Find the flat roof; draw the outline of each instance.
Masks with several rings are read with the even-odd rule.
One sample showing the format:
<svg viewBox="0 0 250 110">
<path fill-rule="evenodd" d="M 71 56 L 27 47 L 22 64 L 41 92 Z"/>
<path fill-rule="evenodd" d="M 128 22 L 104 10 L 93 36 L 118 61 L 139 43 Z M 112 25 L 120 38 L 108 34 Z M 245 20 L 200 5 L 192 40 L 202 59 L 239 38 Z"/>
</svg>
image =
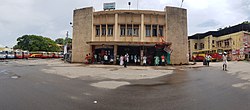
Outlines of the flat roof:
<svg viewBox="0 0 250 110">
<path fill-rule="evenodd" d="M 109 10 L 105 11 L 100 11 L 94 12 L 94 15 L 109 14 L 150 14 L 161 15 L 165 15 L 166 12 L 165 11 L 161 11 L 147 10 Z"/>
<path fill-rule="evenodd" d="M 221 36 L 230 34 L 242 31 L 248 31 L 249 33 L 250 29 L 250 24 L 247 24 L 243 23 L 241 24 L 240 24 L 230 27 L 217 31 L 210 31 L 203 33 L 198 33 L 194 35 L 187 37 L 190 39 L 201 39 L 210 35 L 212 35 L 214 37 L 219 37 Z"/>
<path fill-rule="evenodd" d="M 87 42 L 87 44 L 94 45 L 127 45 L 142 46 L 153 46 L 158 42 L 135 42 L 121 41 L 89 41 L 91 42 Z"/>
</svg>

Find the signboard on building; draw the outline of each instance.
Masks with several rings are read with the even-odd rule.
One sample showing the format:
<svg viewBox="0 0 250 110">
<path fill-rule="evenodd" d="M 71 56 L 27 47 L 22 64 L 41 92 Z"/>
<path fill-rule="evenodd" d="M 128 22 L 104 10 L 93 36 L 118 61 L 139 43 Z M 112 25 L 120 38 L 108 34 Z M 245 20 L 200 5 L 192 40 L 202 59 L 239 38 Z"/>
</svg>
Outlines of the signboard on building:
<svg viewBox="0 0 250 110">
<path fill-rule="evenodd" d="M 115 7 L 115 2 L 111 2 L 113 3 L 104 3 L 103 5 L 103 9 L 106 10 L 112 10 L 113 9 L 114 11 Z"/>
<path fill-rule="evenodd" d="M 250 47 L 249 49 L 250 45 L 250 35 L 246 34 L 243 36 L 243 38 L 244 52 L 246 54 L 248 54 L 250 51 Z"/>
</svg>

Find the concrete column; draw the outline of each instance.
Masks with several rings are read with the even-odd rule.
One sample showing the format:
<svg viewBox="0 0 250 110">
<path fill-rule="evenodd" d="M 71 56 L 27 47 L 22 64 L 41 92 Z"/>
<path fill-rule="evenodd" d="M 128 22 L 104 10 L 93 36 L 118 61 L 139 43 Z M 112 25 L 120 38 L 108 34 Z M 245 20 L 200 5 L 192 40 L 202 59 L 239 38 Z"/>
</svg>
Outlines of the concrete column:
<svg viewBox="0 0 250 110">
<path fill-rule="evenodd" d="M 118 47 L 117 45 L 114 45 L 114 64 L 116 64 L 117 60 L 116 61 L 117 57 L 116 59 Z"/>
<path fill-rule="evenodd" d="M 140 50 L 140 65 L 143 65 L 143 62 L 144 50 Z"/>
<path fill-rule="evenodd" d="M 74 10 L 73 19 L 73 29 L 72 46 L 72 62 L 81 62 L 85 61 L 85 55 L 89 53 L 92 53 L 91 46 L 88 44 L 86 43 L 92 40 L 93 32 L 93 7 L 88 7 L 90 8 L 85 8 Z"/>
<path fill-rule="evenodd" d="M 143 42 L 144 40 L 144 14 L 141 14 L 141 24 L 140 28 L 141 26 L 140 31 L 141 31 L 140 36 L 140 41 Z"/>
<path fill-rule="evenodd" d="M 187 13 L 186 9 L 173 7 L 167 7 L 165 8 L 166 16 L 167 35 L 168 38 L 167 39 L 168 42 L 172 42 L 171 48 L 173 51 L 170 58 L 171 58 L 171 63 L 174 64 L 187 64 L 188 62 L 188 56 L 187 58 L 188 50 L 188 45 L 187 26 Z"/>
<path fill-rule="evenodd" d="M 115 23 L 114 36 L 115 34 L 114 40 L 117 41 L 119 33 L 118 35 L 119 32 L 117 31 L 119 31 L 118 26 L 118 14 L 115 14 Z"/>
</svg>

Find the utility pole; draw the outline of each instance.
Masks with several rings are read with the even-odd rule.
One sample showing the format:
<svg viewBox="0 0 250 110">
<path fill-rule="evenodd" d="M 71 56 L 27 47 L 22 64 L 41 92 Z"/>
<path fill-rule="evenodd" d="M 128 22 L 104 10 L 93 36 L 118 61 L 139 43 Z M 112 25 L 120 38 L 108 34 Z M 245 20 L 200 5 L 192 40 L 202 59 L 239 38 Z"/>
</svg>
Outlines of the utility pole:
<svg viewBox="0 0 250 110">
<path fill-rule="evenodd" d="M 137 0 L 137 9 L 138 11 L 139 4 L 139 0 Z"/>
<path fill-rule="evenodd" d="M 67 30 L 65 41 L 64 50 L 64 54 L 69 53 L 67 51 L 68 39 L 68 35 L 69 35 Z"/>
<path fill-rule="evenodd" d="M 182 8 L 183 4 L 184 0 L 182 0 L 181 5 Z"/>
</svg>

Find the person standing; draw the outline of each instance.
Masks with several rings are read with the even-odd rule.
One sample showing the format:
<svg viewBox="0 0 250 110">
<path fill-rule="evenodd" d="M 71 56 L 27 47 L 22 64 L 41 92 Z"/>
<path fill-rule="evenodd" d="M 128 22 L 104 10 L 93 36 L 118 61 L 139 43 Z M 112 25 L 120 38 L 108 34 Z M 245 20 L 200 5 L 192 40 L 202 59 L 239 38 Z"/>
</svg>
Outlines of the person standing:
<svg viewBox="0 0 250 110">
<path fill-rule="evenodd" d="M 126 60 L 128 64 L 129 61 L 129 54 L 127 52 L 125 56 L 127 55 Z"/>
<path fill-rule="evenodd" d="M 146 66 L 147 62 L 147 57 L 145 56 L 143 56 L 143 65 Z"/>
<path fill-rule="evenodd" d="M 104 58 L 104 62 L 107 63 L 108 63 L 108 57 L 105 53 Z"/>
<path fill-rule="evenodd" d="M 158 66 L 159 65 L 159 61 L 160 61 L 158 56 L 156 56 L 154 57 L 155 61 L 155 66 Z"/>
<path fill-rule="evenodd" d="M 97 54 L 94 54 L 94 62 L 96 65 L 97 61 Z"/>
<path fill-rule="evenodd" d="M 88 62 L 89 57 L 88 54 L 86 54 L 85 59 L 85 64 L 89 64 L 89 60 Z"/>
<path fill-rule="evenodd" d="M 134 55 L 134 62 L 136 65 L 137 61 L 137 55 Z"/>
<path fill-rule="evenodd" d="M 124 63 L 124 58 L 121 54 L 120 59 L 120 65 L 122 66 Z"/>
<path fill-rule="evenodd" d="M 226 71 L 227 71 L 228 62 L 227 59 L 227 54 L 228 53 L 224 52 L 223 57 L 223 70 Z"/>
<path fill-rule="evenodd" d="M 161 62 L 164 67 L 165 65 L 165 56 L 163 54 L 161 57 Z"/>
</svg>

